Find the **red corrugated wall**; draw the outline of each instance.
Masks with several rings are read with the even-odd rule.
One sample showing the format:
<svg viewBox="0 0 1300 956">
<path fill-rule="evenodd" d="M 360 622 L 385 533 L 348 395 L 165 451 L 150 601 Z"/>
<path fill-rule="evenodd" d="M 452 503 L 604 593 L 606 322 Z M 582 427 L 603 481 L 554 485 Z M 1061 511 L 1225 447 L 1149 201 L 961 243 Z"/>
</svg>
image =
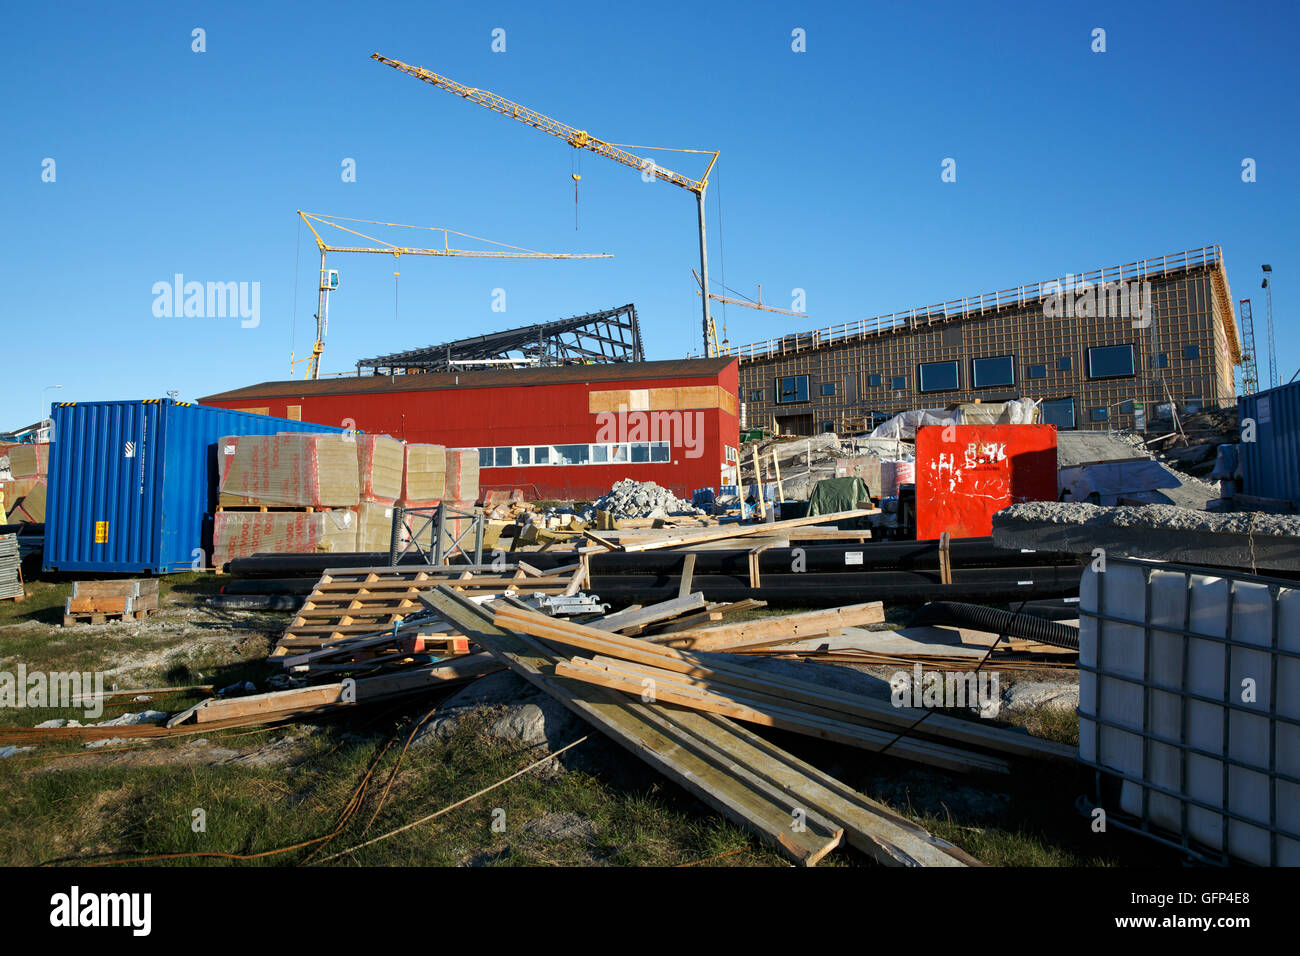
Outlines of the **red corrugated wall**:
<svg viewBox="0 0 1300 956">
<path fill-rule="evenodd" d="M 209 404 L 234 409 L 265 409 L 269 415 L 287 418 L 290 406 L 300 406 L 300 420 L 355 428 L 370 433 L 383 433 L 410 442 L 430 442 L 455 447 L 593 443 L 599 441 L 597 416 L 589 411 L 589 392 L 616 389 L 642 389 L 718 385 L 737 396 L 739 366 L 732 362 L 716 376 L 681 378 L 639 379 L 583 383 L 341 394 L 211 400 Z M 695 488 L 719 486 L 725 462 L 725 446 L 739 448 L 739 418 L 719 408 L 697 409 L 703 429 L 697 457 L 674 441 L 670 463 L 484 468 L 479 481 L 482 490 L 521 488 L 529 498 L 590 500 L 607 492 L 614 482 L 626 478 L 655 482 L 684 497 Z"/>
</svg>

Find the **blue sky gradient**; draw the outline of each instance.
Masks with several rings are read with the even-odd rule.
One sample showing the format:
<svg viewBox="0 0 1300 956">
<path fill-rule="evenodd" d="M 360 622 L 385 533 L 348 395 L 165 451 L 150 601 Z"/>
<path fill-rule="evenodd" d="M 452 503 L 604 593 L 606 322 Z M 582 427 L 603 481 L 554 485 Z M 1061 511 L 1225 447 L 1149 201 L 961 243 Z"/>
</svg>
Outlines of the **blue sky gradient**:
<svg viewBox="0 0 1300 956">
<path fill-rule="evenodd" d="M 1252 297 L 1261 349 L 1265 348 L 1260 263 L 1274 265 L 1278 366 L 1284 381 L 1300 367 L 1300 334 L 1290 320 L 1299 297 L 1295 6 L 1263 3 L 802 5 L 747 2 L 710 4 L 136 4 L 68 3 L 12 7 L 0 44 L 6 91 L 1 149 L 6 373 L 0 386 L 1 429 L 33 422 L 48 384 L 47 401 L 158 397 L 173 389 L 184 399 L 289 375 L 289 351 L 310 351 L 318 255 L 294 210 L 446 227 L 537 250 L 614 253 L 609 261 L 504 261 L 332 255 L 342 281 L 333 301 L 323 371 L 348 372 L 363 357 L 635 302 L 651 359 L 700 352 L 695 198 L 370 61 L 376 51 L 499 93 L 612 142 L 721 149 L 708 204 L 712 277 L 785 307 L 794 288 L 806 289 L 806 320 L 728 307 L 727 332 L 735 345 L 1215 243 L 1223 246 L 1234 298 Z M 192 281 L 260 282 L 260 324 L 243 329 L 238 318 L 156 318 L 152 287 L 179 272 Z M 704 159 L 668 153 L 663 163 L 699 176 Z M 573 162 L 580 155 L 580 228 L 574 231 Z M 940 182 L 943 158 L 957 160 L 957 182 Z M 806 30 L 807 53 L 791 51 L 792 29 Z M 493 28 L 506 30 L 506 53 L 491 52 Z M 1242 182 L 1243 158 L 1257 161 L 1257 182 Z M 206 53 L 191 51 L 193 28 L 206 30 Z M 1106 29 L 1106 53 L 1090 50 L 1095 27 Z M 343 159 L 356 160 L 356 182 L 341 180 Z M 492 311 L 495 288 L 506 290 L 506 312 Z M 44 159 L 55 160 L 55 182 L 42 182 Z"/>
</svg>

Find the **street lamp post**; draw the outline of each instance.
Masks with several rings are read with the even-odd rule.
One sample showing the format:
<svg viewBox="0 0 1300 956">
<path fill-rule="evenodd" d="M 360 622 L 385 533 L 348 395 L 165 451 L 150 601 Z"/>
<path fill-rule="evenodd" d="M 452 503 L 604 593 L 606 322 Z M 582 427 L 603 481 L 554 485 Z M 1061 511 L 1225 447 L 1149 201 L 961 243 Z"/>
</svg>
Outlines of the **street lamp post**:
<svg viewBox="0 0 1300 956">
<path fill-rule="evenodd" d="M 42 426 L 48 418 L 47 411 L 48 407 L 45 400 L 45 394 L 51 389 L 61 389 L 63 385 L 50 385 L 42 388 L 41 409 L 41 413 L 37 423 Z"/>
</svg>

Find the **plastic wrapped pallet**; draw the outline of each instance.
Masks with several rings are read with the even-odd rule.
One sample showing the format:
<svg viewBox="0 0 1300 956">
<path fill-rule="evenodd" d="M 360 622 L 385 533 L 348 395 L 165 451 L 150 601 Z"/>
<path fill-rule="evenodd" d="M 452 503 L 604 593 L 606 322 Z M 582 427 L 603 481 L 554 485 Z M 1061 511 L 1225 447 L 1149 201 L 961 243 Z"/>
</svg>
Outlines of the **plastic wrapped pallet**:
<svg viewBox="0 0 1300 956">
<path fill-rule="evenodd" d="M 283 553 L 352 552 L 356 550 L 357 534 L 357 515 L 347 508 L 324 512 L 219 512 L 214 516 L 213 537 L 213 565 L 220 569 L 233 558 L 250 556 L 259 553 Z"/>
<path fill-rule="evenodd" d="M 49 446 L 46 442 L 39 444 L 20 444 L 12 446 L 9 450 L 10 474 L 15 479 L 43 476 L 48 473 L 48 458 Z"/>
<path fill-rule="evenodd" d="M 405 449 L 401 442 L 387 435 L 357 435 L 356 439 L 359 465 L 359 493 L 361 502 L 374 502 L 390 505 L 401 495 L 405 460 Z"/>
<path fill-rule="evenodd" d="M 250 505 L 293 507 L 347 507 L 360 503 L 360 489 L 357 440 L 353 435 L 227 436 L 218 442 L 220 483 L 219 504 L 227 506 Z"/>
<path fill-rule="evenodd" d="M 471 503 L 477 501 L 479 494 L 479 453 L 477 448 L 448 449 L 446 471 L 447 476 L 446 497 L 451 500 Z"/>
<path fill-rule="evenodd" d="M 433 507 L 446 495 L 447 452 L 444 446 L 435 444 L 406 444 L 405 449 L 405 461 L 401 497 L 404 504 L 409 507 Z"/>
<path fill-rule="evenodd" d="M 373 502 L 362 502 L 356 509 L 358 518 L 357 531 L 357 552 L 386 552 L 390 549 L 393 514 L 393 505 Z"/>
</svg>

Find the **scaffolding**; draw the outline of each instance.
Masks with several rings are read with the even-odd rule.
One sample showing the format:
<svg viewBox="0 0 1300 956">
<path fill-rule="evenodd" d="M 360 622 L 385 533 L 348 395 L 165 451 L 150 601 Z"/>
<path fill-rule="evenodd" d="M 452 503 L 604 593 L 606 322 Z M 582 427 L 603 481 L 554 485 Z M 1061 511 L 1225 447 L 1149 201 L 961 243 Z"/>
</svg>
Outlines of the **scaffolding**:
<svg viewBox="0 0 1300 956">
<path fill-rule="evenodd" d="M 357 363 L 357 369 L 371 369 L 377 374 L 403 374 L 409 372 L 438 372 L 501 368 L 524 368 L 559 365 L 632 363 L 644 361 L 644 349 L 635 305 L 628 304 L 621 307 L 560 320 L 470 337 L 438 345 L 365 359 Z"/>
</svg>

